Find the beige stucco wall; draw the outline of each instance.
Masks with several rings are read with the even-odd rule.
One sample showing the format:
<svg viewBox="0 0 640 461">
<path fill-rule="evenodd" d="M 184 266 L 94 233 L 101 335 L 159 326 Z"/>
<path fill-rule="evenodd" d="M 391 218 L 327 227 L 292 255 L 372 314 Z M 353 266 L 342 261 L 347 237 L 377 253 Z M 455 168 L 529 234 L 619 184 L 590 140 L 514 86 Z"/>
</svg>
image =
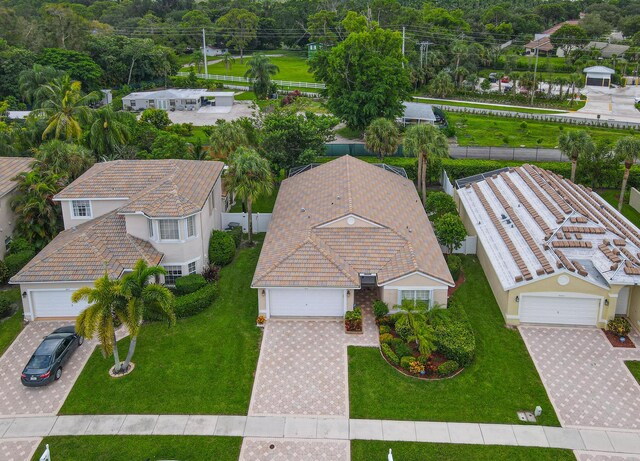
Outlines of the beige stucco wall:
<svg viewBox="0 0 640 461">
<path fill-rule="evenodd" d="M 29 290 L 63 289 L 66 288 L 73 291 L 86 286 L 93 286 L 93 282 L 73 282 L 51 283 L 24 283 L 20 284 L 20 293 L 27 293 L 27 296 L 22 297 L 24 316 L 25 320 L 33 320 L 33 318 L 30 301 Z"/>
<path fill-rule="evenodd" d="M 635 210 L 640 211 L 640 193 L 636 188 L 632 187 L 631 186 L 630 193 L 630 199 L 629 203 Z"/>
<path fill-rule="evenodd" d="M 640 286 L 630 287 L 629 300 L 629 306 L 628 315 L 632 323 L 636 329 L 640 331 Z"/>
<path fill-rule="evenodd" d="M 65 200 L 60 202 L 63 214 L 64 228 L 68 229 L 86 222 L 115 210 L 125 205 L 128 200 L 91 200 L 92 218 L 86 218 L 80 219 L 72 217 L 72 201 Z"/>
<path fill-rule="evenodd" d="M 380 288 L 382 291 L 381 296 L 383 301 L 388 304 L 390 308 L 398 304 L 398 289 L 423 289 L 432 290 L 433 302 L 446 307 L 447 301 L 448 285 L 420 274 L 413 274 L 411 275 L 394 281 Z"/>
<path fill-rule="evenodd" d="M 0 259 L 2 259 L 6 252 L 5 240 L 12 235 L 15 225 L 15 216 L 11 209 L 10 204 L 11 200 L 15 195 L 15 191 L 0 198 Z"/>
</svg>

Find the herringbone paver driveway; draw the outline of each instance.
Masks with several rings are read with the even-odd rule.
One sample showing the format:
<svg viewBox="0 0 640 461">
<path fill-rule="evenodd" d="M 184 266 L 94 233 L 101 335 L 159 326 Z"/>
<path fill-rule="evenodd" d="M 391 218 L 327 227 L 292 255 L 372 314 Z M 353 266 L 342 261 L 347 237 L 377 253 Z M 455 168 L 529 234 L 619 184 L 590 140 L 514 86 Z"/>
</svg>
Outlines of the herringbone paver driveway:
<svg viewBox="0 0 640 461">
<path fill-rule="evenodd" d="M 35 350 L 45 336 L 61 326 L 69 325 L 70 321 L 36 321 L 27 325 L 24 330 L 0 359 L 0 416 L 54 414 L 58 412 L 97 343 L 93 341 L 87 341 L 75 351 L 64 367 L 62 377 L 45 387 L 33 388 L 25 388 L 20 381 L 21 372 Z"/>
<path fill-rule="evenodd" d="M 600 329 L 592 328 L 548 327 L 527 326 L 519 328 L 522 335 L 563 426 L 595 427 L 640 430 L 640 387 L 625 365 L 623 360 L 640 360 L 640 349 L 613 348 Z M 640 346 L 640 338 L 636 335 L 631 335 L 634 342 Z"/>
</svg>

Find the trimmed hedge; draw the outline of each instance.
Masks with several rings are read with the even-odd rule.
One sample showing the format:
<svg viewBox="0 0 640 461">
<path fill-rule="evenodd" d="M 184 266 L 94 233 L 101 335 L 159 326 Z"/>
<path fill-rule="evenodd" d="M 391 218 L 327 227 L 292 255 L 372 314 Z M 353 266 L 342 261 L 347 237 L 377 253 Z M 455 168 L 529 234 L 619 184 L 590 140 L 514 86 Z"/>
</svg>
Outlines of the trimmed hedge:
<svg viewBox="0 0 640 461">
<path fill-rule="evenodd" d="M 211 235 L 209 246 L 209 261 L 213 264 L 219 266 L 224 266 L 232 262 L 236 251 L 236 245 L 232 235 L 229 233 L 224 231 L 214 230 Z"/>
<path fill-rule="evenodd" d="M 476 346 L 475 336 L 472 329 L 465 311 L 462 306 L 451 300 L 449 304 L 448 315 L 434 323 L 437 350 L 450 360 L 455 360 L 461 366 L 465 367 L 471 364 L 475 356 Z"/>
<path fill-rule="evenodd" d="M 460 257 L 456 255 L 450 254 L 447 259 L 447 265 L 454 281 L 457 281 L 460 275 L 462 266 L 462 262 Z"/>
<path fill-rule="evenodd" d="M 212 283 L 213 284 L 208 284 L 197 291 L 183 296 L 176 297 L 174 307 L 174 311 L 177 318 L 183 318 L 192 316 L 210 307 L 216 298 L 218 293 L 218 288 L 216 284 Z"/>
<path fill-rule="evenodd" d="M 175 285 L 175 289 L 178 295 L 184 295 L 192 293 L 199 290 L 207 284 L 207 282 L 203 276 L 199 274 L 191 274 L 186 276 L 180 277 L 176 280 Z"/>
<path fill-rule="evenodd" d="M 5 256 L 4 263 L 6 266 L 8 273 L 8 278 L 10 278 L 17 274 L 35 255 L 33 250 L 25 250 Z"/>
<path fill-rule="evenodd" d="M 400 366 L 404 369 L 409 370 L 411 363 L 417 361 L 415 357 L 411 355 L 407 355 L 409 356 L 403 356 L 400 360 Z"/>
<path fill-rule="evenodd" d="M 389 308 L 387 304 L 383 301 L 381 300 L 376 300 L 373 304 L 373 311 L 376 318 L 379 318 L 384 316 L 388 314 L 389 312 Z"/>
<path fill-rule="evenodd" d="M 238 248 L 241 244 L 242 243 L 243 231 L 241 226 L 237 226 L 226 232 L 228 232 L 233 237 L 235 244 L 236 248 Z"/>
<path fill-rule="evenodd" d="M 384 343 L 382 344 L 381 345 L 381 349 L 384 355 L 386 356 L 389 361 L 395 365 L 399 365 L 399 360 L 397 356 L 393 351 L 389 345 L 389 344 Z"/>
<path fill-rule="evenodd" d="M 12 308 L 12 303 L 7 299 L 3 297 L 0 297 L 0 319 L 1 319 L 10 315 Z"/>
<path fill-rule="evenodd" d="M 448 360 L 440 365 L 438 368 L 438 374 L 442 376 L 446 376 L 451 374 L 458 370 L 459 366 L 457 362 L 453 360 Z"/>
</svg>

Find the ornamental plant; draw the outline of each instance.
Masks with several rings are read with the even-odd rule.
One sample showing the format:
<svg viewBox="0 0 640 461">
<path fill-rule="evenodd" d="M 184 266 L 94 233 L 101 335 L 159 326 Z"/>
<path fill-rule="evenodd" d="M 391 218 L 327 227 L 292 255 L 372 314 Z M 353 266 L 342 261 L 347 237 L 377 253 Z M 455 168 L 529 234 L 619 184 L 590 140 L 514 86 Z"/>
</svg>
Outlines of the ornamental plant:
<svg viewBox="0 0 640 461">
<path fill-rule="evenodd" d="M 410 363 L 409 369 L 410 373 L 417 374 L 423 373 L 425 370 L 425 366 L 418 361 L 414 361 Z"/>
<path fill-rule="evenodd" d="M 627 336 L 631 330 L 631 326 L 627 319 L 622 317 L 617 317 L 607 322 L 607 330 L 612 332 L 618 336 Z"/>
</svg>

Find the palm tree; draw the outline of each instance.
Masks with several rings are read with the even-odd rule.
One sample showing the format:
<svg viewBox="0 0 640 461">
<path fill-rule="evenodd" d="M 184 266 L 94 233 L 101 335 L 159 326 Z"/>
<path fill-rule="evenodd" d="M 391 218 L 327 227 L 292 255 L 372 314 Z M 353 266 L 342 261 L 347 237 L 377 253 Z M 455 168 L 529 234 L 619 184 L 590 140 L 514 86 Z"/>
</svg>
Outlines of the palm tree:
<svg viewBox="0 0 640 461">
<path fill-rule="evenodd" d="M 279 72 L 279 68 L 270 61 L 268 57 L 262 54 L 254 54 L 247 64 L 247 70 L 244 76 L 253 80 L 253 88 L 257 98 L 260 99 L 266 99 L 268 95 L 271 84 L 271 76 L 275 75 Z"/>
<path fill-rule="evenodd" d="M 221 60 L 224 64 L 225 70 L 227 75 L 232 66 L 235 61 L 235 59 L 230 52 L 226 51 L 222 56 Z"/>
<path fill-rule="evenodd" d="M 33 107 L 36 108 L 41 104 L 42 91 L 42 87 L 63 76 L 66 73 L 49 66 L 45 66 L 38 64 L 34 64 L 32 68 L 25 70 L 20 73 L 18 82 L 20 92 L 24 100 Z"/>
<path fill-rule="evenodd" d="M 396 329 L 404 327 L 410 333 L 405 340 L 415 342 L 421 354 L 429 355 L 436 349 L 435 342 L 435 333 L 430 323 L 437 318 L 443 317 L 446 313 L 446 309 L 442 309 L 438 306 L 429 307 L 426 301 L 416 301 L 409 299 L 403 299 L 400 305 L 396 306 L 399 310 L 396 321 Z"/>
<path fill-rule="evenodd" d="M 437 158 L 443 158 L 448 156 L 448 143 L 447 139 L 437 126 L 429 124 L 419 124 L 412 126 L 406 130 L 404 145 L 404 151 L 406 155 L 414 156 L 418 158 L 418 189 L 422 191 L 422 200 L 424 204 L 426 200 L 426 187 L 427 171 L 429 162 Z"/>
<path fill-rule="evenodd" d="M 274 186 L 272 173 L 269 162 L 258 154 L 255 150 L 244 147 L 239 147 L 230 157 L 230 162 L 226 177 L 228 190 L 245 202 L 247 207 L 248 225 L 248 240 L 251 245 L 252 239 L 252 202 L 258 197 L 262 195 L 269 195 L 273 192 Z"/>
<path fill-rule="evenodd" d="M 145 260 L 141 259 L 135 263 L 132 272 L 123 277 L 120 287 L 120 293 L 127 299 L 127 314 L 125 323 L 129 331 L 131 338 L 128 352 L 122 367 L 124 371 L 128 371 L 131 360 L 135 351 L 138 336 L 146 310 L 167 318 L 170 326 L 175 324 L 176 318 L 173 308 L 174 297 L 169 289 L 161 285 L 149 282 L 160 275 L 166 275 L 166 270 L 159 266 L 149 266 Z"/>
<path fill-rule="evenodd" d="M 365 145 L 366 149 L 375 154 L 383 161 L 385 156 L 393 155 L 396 152 L 400 142 L 400 133 L 397 125 L 395 122 L 385 118 L 377 118 L 370 123 L 365 132 Z"/>
<path fill-rule="evenodd" d="M 575 183 L 575 178 L 578 160 L 581 156 L 591 154 L 595 149 L 595 145 L 589 134 L 583 130 L 571 130 L 561 134 L 559 138 L 559 148 L 564 155 L 571 160 L 571 181 Z"/>
<path fill-rule="evenodd" d="M 53 197 L 66 185 L 66 177 L 47 172 L 43 172 L 36 167 L 33 171 L 20 173 L 15 179 L 17 183 L 17 192 L 11 203 L 11 208 L 16 215 L 16 233 L 29 241 L 39 250 L 52 240 L 59 231 L 58 226 L 60 215 L 60 207 L 53 201 Z"/>
<path fill-rule="evenodd" d="M 619 158 L 623 159 L 625 168 L 618 205 L 618 211 L 622 210 L 626 188 L 630 170 L 633 165 L 640 156 L 640 139 L 633 136 L 626 136 L 626 137 L 619 139 L 616 144 L 614 149 L 616 154 Z"/>
<path fill-rule="evenodd" d="M 454 83 L 449 73 L 442 69 L 432 80 L 429 85 L 431 93 L 440 98 L 445 98 L 454 91 Z"/>
<path fill-rule="evenodd" d="M 33 166 L 44 172 L 49 172 L 62 177 L 66 176 L 66 182 L 69 183 L 75 180 L 93 165 L 95 160 L 91 151 L 83 146 L 66 142 L 59 140 L 51 140 L 32 150 L 34 155 L 35 160 Z"/>
<path fill-rule="evenodd" d="M 75 291 L 72 295 L 72 301 L 76 303 L 86 299 L 88 305 L 79 315 L 76 320 L 76 331 L 85 338 L 90 339 L 97 335 L 104 357 L 113 354 L 114 358 L 114 373 L 122 373 L 122 364 L 119 359 L 115 329 L 114 319 L 118 319 L 122 323 L 126 325 L 130 322 L 128 317 L 127 302 L 122 295 L 120 281 L 111 279 L 105 269 L 104 276 L 96 280 L 93 287 L 83 287 Z"/>
<path fill-rule="evenodd" d="M 111 105 L 109 104 L 94 111 L 91 115 L 91 124 L 89 130 L 89 135 L 87 141 L 89 145 L 94 151 L 99 158 L 112 156 L 117 151 L 117 147 L 126 144 L 130 138 L 130 130 L 127 121 L 131 121 L 133 115 L 126 112 L 118 111 L 114 111 Z"/>
<path fill-rule="evenodd" d="M 241 146 L 249 146 L 249 141 L 246 133 L 242 126 L 236 123 L 228 122 L 224 122 L 213 126 L 210 136 L 210 150 L 214 153 L 227 158 Z"/>
<path fill-rule="evenodd" d="M 68 74 L 42 87 L 41 92 L 42 101 L 41 108 L 34 111 L 36 116 L 45 117 L 47 121 L 47 126 L 42 135 L 42 140 L 52 133 L 56 139 L 63 137 L 68 140 L 73 139 L 79 139 L 82 133 L 82 128 L 81 124 L 87 122 L 90 118 L 91 109 L 87 106 L 92 102 L 97 100 L 101 97 L 95 93 L 84 95 L 81 91 L 81 83 L 77 81 L 71 81 Z"/>
</svg>

